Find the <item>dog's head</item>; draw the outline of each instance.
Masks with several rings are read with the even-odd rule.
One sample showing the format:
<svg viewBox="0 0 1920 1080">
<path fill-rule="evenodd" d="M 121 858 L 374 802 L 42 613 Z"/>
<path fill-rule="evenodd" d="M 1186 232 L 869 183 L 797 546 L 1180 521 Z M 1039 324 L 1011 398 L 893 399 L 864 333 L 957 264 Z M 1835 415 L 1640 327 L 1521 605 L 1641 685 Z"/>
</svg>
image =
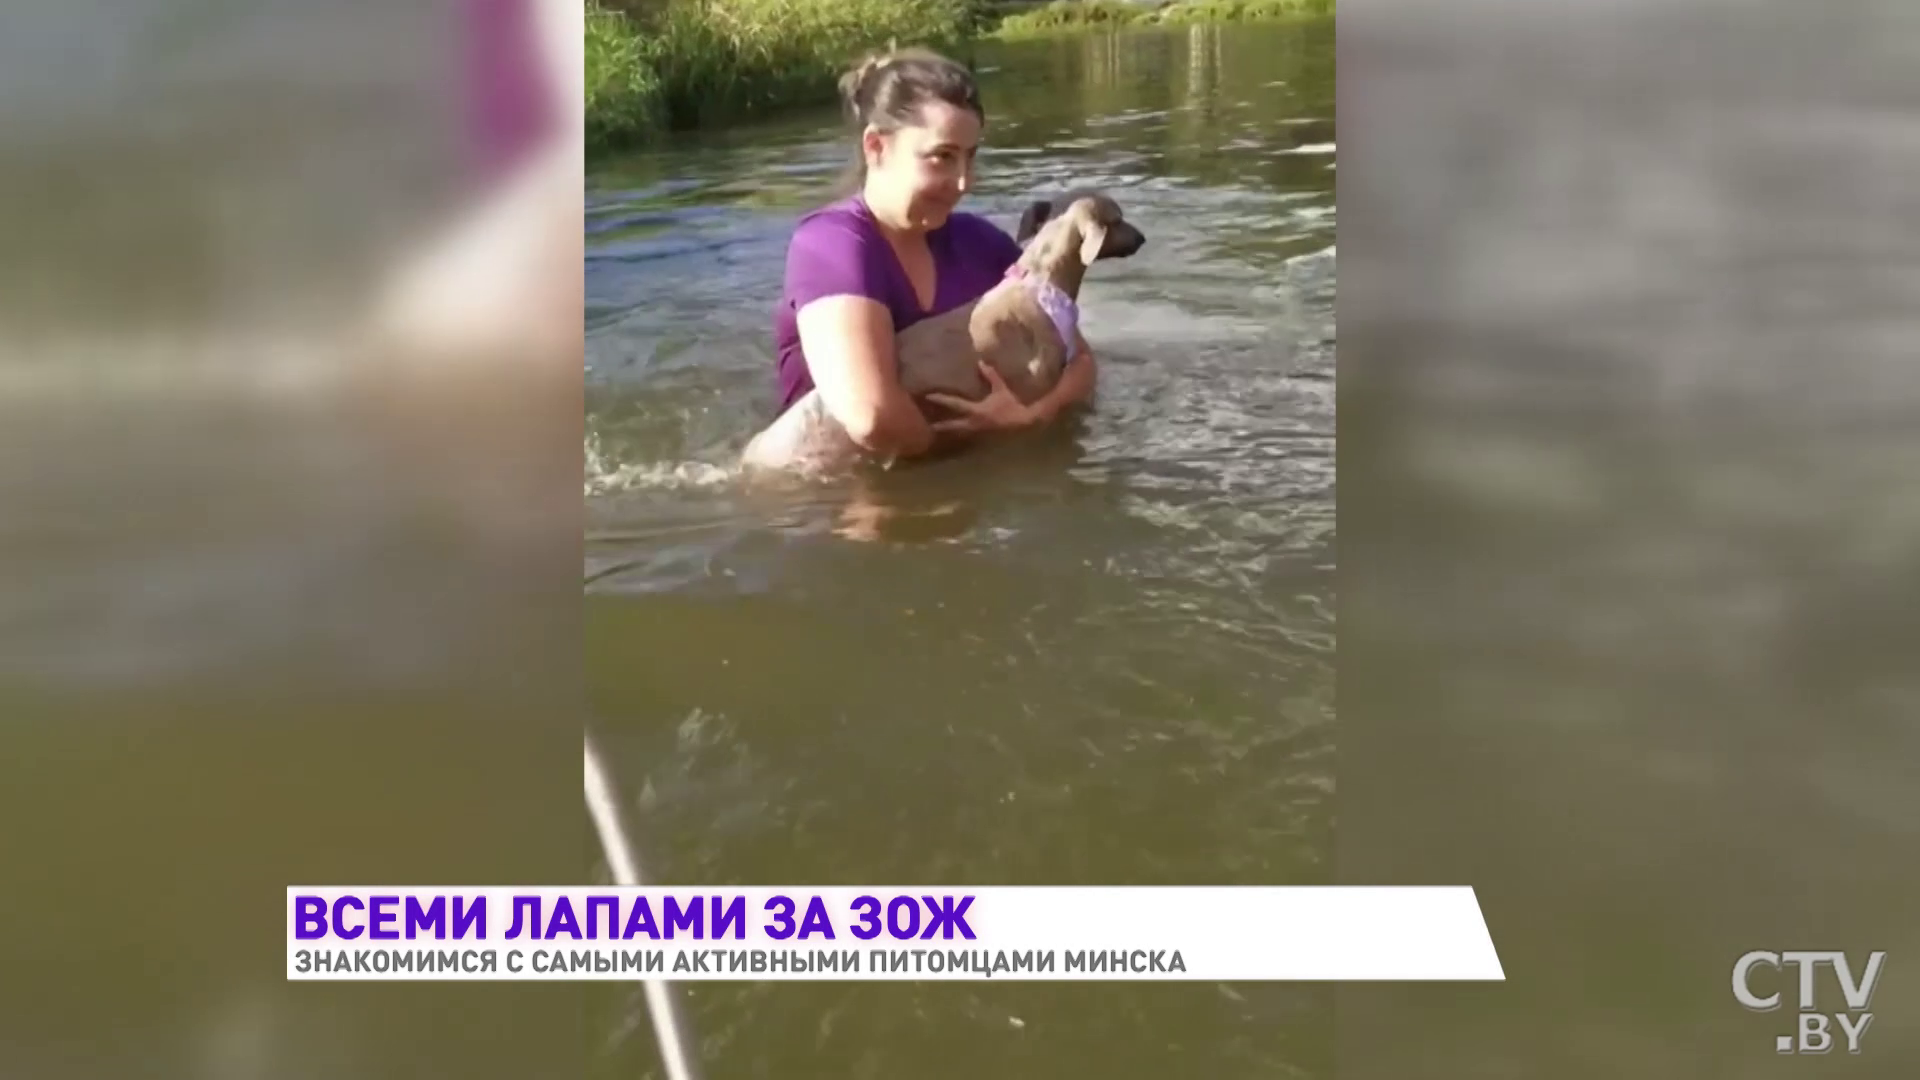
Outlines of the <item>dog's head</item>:
<svg viewBox="0 0 1920 1080">
<path fill-rule="evenodd" d="M 1043 232 L 1058 233 L 1058 237 L 1049 237 L 1077 254 L 1082 265 L 1087 266 L 1099 259 L 1130 257 L 1145 244 L 1145 234 L 1125 220 L 1120 206 L 1111 197 L 1095 192 L 1072 195 L 1060 201 L 1065 209 L 1056 214 L 1054 200 L 1037 200 L 1031 203 L 1022 217 L 1015 240 L 1024 246 Z"/>
</svg>

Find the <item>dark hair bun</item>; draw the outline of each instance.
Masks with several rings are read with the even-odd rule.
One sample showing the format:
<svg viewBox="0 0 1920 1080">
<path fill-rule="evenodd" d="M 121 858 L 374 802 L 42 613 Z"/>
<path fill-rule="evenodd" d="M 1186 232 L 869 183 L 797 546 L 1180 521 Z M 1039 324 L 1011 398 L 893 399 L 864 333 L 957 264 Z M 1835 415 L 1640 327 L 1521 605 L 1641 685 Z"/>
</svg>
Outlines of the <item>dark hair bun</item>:
<svg viewBox="0 0 1920 1080">
<path fill-rule="evenodd" d="M 854 67 L 843 74 L 838 84 L 841 99 L 850 117 L 857 123 L 863 124 L 867 122 L 872 103 L 875 77 L 894 60 L 894 54 L 887 52 L 875 52 L 867 55 Z"/>
</svg>

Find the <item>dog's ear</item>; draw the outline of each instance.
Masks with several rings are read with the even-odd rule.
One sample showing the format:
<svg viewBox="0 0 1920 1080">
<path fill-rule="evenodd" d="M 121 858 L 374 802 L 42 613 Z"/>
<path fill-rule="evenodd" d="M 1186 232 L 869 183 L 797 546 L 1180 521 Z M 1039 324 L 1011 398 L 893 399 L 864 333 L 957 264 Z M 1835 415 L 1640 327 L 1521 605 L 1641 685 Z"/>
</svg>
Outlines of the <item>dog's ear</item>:
<svg viewBox="0 0 1920 1080">
<path fill-rule="evenodd" d="M 1050 218 L 1052 211 L 1052 203 L 1047 200 L 1034 200 L 1022 215 L 1016 235 L 1016 242 L 1023 246 L 1036 235 L 1040 228 Z"/>
<path fill-rule="evenodd" d="M 1082 225 L 1082 240 L 1080 252 L 1080 260 L 1083 266 L 1088 266 L 1101 257 L 1108 233 L 1106 225 L 1089 215 Z"/>
</svg>

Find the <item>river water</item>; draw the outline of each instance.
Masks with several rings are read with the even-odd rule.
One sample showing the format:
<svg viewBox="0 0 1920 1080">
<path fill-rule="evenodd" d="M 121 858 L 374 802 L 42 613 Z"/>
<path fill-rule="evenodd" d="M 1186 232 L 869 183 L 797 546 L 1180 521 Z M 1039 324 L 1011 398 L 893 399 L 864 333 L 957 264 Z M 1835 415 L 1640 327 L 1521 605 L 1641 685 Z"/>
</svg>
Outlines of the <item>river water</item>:
<svg viewBox="0 0 1920 1080">
<path fill-rule="evenodd" d="M 792 220 L 828 197 L 848 154 L 831 112 L 700 135 L 590 171 L 587 228 L 587 665 L 593 711 L 631 804 L 649 876 L 672 884 L 1291 884 L 1330 881 L 1334 563 L 1334 33 L 1327 23 L 1140 31 L 993 46 L 978 54 L 990 123 L 970 207 L 1012 228 L 1025 201 L 1070 187 L 1104 186 L 1150 238 L 1141 255 L 1094 268 L 1082 294 L 1086 332 L 1102 363 L 1098 407 L 1069 429 L 929 467 L 773 496 L 741 486 L 731 463 L 774 404 L 770 324 Z M 1325 1076 L 1331 1063 L 1330 996 L 1315 986 L 705 983 L 682 988 L 709 1075 L 734 1077 Z M 597 1076 L 660 1075 L 638 987 L 600 983 L 588 1031 Z"/>
</svg>

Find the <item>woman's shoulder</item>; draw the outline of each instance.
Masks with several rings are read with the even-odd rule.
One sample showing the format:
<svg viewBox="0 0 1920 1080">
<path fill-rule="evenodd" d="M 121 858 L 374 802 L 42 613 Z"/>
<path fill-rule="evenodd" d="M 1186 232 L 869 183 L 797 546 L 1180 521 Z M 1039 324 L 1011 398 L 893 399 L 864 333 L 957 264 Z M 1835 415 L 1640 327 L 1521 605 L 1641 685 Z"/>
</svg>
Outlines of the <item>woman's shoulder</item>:
<svg viewBox="0 0 1920 1080">
<path fill-rule="evenodd" d="M 884 299 L 887 281 L 882 253 L 884 246 L 864 206 L 856 199 L 838 201 L 807 211 L 797 220 L 788 244 L 785 280 L 789 302 L 797 307 L 826 296 L 855 295 Z"/>
<path fill-rule="evenodd" d="M 847 198 L 811 209 L 801 215 L 794 226 L 791 243 L 795 245 L 828 245 L 862 247 L 876 237 L 870 216 L 858 198 Z"/>
</svg>

